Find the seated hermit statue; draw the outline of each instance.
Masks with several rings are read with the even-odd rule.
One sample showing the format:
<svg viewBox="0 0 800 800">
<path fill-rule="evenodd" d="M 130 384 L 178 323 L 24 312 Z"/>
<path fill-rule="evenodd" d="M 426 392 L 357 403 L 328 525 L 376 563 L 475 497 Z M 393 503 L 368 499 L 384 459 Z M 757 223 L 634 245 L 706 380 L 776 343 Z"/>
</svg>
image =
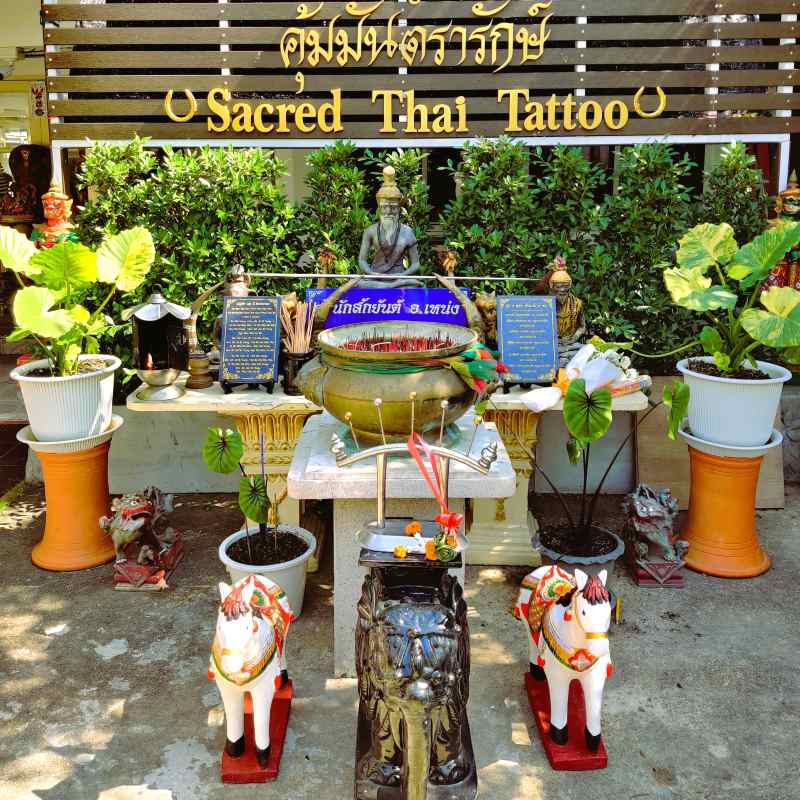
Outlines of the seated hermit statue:
<svg viewBox="0 0 800 800">
<path fill-rule="evenodd" d="M 361 286 L 386 287 L 419 286 L 421 282 L 407 277 L 419 272 L 420 267 L 416 236 L 412 228 L 399 220 L 403 195 L 396 183 L 394 167 L 388 166 L 383 169 L 383 184 L 377 193 L 379 220 L 364 231 L 359 254 L 359 267 L 364 274 L 373 278 L 361 282 Z"/>
<path fill-rule="evenodd" d="M 554 263 L 556 269 L 551 275 L 548 283 L 551 294 L 555 295 L 556 299 L 558 345 L 559 353 L 559 366 L 564 368 L 582 345 L 582 339 L 586 332 L 586 325 L 583 301 L 576 297 L 571 291 L 572 280 L 565 268 L 566 264 L 562 258 L 557 257 Z"/>
</svg>

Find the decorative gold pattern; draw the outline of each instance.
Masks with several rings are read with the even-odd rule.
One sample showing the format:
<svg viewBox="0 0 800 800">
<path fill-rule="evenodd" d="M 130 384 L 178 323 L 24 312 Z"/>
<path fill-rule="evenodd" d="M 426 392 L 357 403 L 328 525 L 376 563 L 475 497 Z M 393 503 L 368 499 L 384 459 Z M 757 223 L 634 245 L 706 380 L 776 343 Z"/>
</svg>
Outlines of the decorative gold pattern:
<svg viewBox="0 0 800 800">
<path fill-rule="evenodd" d="M 486 411 L 484 417 L 486 421 L 494 422 L 518 474 L 527 471 L 527 477 L 530 477 L 530 466 L 519 466 L 515 462 L 524 462 L 525 465 L 529 464 L 528 457 L 520 443 L 528 450 L 532 452 L 536 444 L 539 415 L 535 412 L 524 409 L 507 410 L 490 407 Z"/>
<path fill-rule="evenodd" d="M 495 521 L 501 522 L 506 520 L 505 503 L 504 498 L 497 498 L 495 506 Z"/>
<path fill-rule="evenodd" d="M 276 526 L 279 522 L 279 506 L 288 497 L 287 474 L 293 454 L 306 420 L 321 411 L 314 406 L 287 404 L 260 411 L 228 411 L 224 414 L 233 418 L 244 443 L 244 452 L 241 462 L 248 473 L 260 472 L 259 436 L 263 433 L 265 452 L 265 468 L 267 483 L 267 493 L 271 502 L 268 523 Z"/>
</svg>

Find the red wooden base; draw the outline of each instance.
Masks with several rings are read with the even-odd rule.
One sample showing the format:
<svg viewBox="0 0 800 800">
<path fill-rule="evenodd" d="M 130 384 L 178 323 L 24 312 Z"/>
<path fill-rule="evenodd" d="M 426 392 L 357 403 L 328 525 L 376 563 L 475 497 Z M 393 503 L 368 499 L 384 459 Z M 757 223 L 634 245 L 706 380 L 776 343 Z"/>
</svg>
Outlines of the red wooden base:
<svg viewBox="0 0 800 800">
<path fill-rule="evenodd" d="M 221 765 L 221 779 L 223 783 L 263 783 L 277 779 L 289 718 L 293 691 L 291 679 L 285 686 L 277 690 L 272 701 L 270 721 L 270 751 L 267 766 L 263 768 L 257 763 L 252 711 L 248 711 L 249 694 L 246 696 L 244 725 L 245 735 L 245 752 L 237 758 L 232 758 L 223 750 Z"/>
<path fill-rule="evenodd" d="M 661 581 L 657 580 L 648 570 L 635 563 L 631 568 L 631 574 L 633 579 L 637 586 L 653 586 L 669 588 L 682 588 L 684 585 L 684 577 L 681 570 L 671 573 L 665 580 Z"/>
<path fill-rule="evenodd" d="M 607 767 L 607 754 L 601 737 L 596 753 L 590 751 L 585 742 L 585 713 L 583 693 L 580 683 L 576 680 L 571 683 L 569 696 L 568 717 L 569 738 L 565 745 L 559 745 L 553 742 L 549 735 L 550 723 L 550 701 L 547 681 L 536 681 L 530 673 L 525 673 L 524 679 L 530 705 L 535 718 L 541 741 L 551 767 L 556 770 L 567 771 L 578 771 L 600 769 Z"/>
</svg>

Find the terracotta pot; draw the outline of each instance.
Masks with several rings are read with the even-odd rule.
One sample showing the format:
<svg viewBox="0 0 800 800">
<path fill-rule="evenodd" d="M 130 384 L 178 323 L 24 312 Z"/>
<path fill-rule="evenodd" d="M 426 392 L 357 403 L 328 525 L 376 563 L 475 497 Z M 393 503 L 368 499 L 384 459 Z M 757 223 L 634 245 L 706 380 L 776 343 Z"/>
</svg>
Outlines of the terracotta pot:
<svg viewBox="0 0 800 800">
<path fill-rule="evenodd" d="M 755 502 L 757 482 L 763 456 L 748 458 L 731 458 L 704 453 L 690 446 L 691 490 L 687 524 L 682 536 L 689 541 L 689 549 L 685 559 L 687 566 L 694 570 L 719 577 L 752 577 L 765 572 L 770 566 L 770 559 L 760 546 L 755 526 Z"/>
<path fill-rule="evenodd" d="M 115 554 L 112 540 L 99 526 L 99 517 L 110 514 L 110 504 L 107 474 L 110 440 L 95 447 L 75 452 L 36 452 L 42 464 L 45 485 L 46 517 L 43 537 L 32 549 L 32 562 L 41 568 L 58 571 L 78 570 L 96 566 L 112 559 Z"/>
</svg>

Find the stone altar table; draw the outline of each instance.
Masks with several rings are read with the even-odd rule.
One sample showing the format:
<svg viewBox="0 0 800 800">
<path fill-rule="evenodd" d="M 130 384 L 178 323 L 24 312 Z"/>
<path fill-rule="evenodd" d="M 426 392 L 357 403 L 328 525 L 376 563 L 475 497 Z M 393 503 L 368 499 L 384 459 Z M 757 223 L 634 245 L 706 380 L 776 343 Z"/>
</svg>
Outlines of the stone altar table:
<svg viewBox="0 0 800 800">
<path fill-rule="evenodd" d="M 198 390 L 187 389 L 181 397 L 164 401 L 142 400 L 137 396 L 139 389 L 129 395 L 126 402 L 129 410 L 140 412 L 213 412 L 232 419 L 244 442 L 245 448 L 242 462 L 248 474 L 260 474 L 259 451 L 259 434 L 264 433 L 265 449 L 265 466 L 268 494 L 273 504 L 274 523 L 280 522 L 292 525 L 300 525 L 300 502 L 287 496 L 287 475 L 295 447 L 307 418 L 320 412 L 320 408 L 304 397 L 287 395 L 277 386 L 272 394 L 262 390 L 241 389 L 225 394 L 217 382 L 210 387 Z M 309 563 L 309 571 L 316 570 L 316 553 Z M 185 374 L 176 382 L 184 389 L 186 379 Z M 200 452 L 203 442 L 197 441 L 197 458 L 201 458 Z"/>
<path fill-rule="evenodd" d="M 336 676 L 355 674 L 354 649 L 356 610 L 365 570 L 358 565 L 361 548 L 356 538 L 358 531 L 376 517 L 376 473 L 373 459 L 346 467 L 338 467 L 330 448 L 331 433 L 343 433 L 343 425 L 326 412 L 309 420 L 302 432 L 288 474 L 288 496 L 297 499 L 333 499 L 334 523 L 334 667 Z M 480 427 L 471 451 L 474 456 L 491 441 L 498 442 L 498 456 L 487 475 L 482 475 L 457 462 L 451 462 L 449 485 L 450 511 L 464 511 L 464 498 L 488 498 L 509 497 L 514 493 L 517 481 L 510 459 L 493 422 Z M 438 512 L 438 507 L 416 465 L 410 457 L 390 458 L 388 463 L 386 493 L 387 501 L 387 517 L 396 516 L 431 518 Z M 471 413 L 456 422 L 461 431 L 460 450 L 465 449 L 473 430 Z M 463 586 L 463 567 L 456 572 Z"/>
<path fill-rule="evenodd" d="M 529 510 L 528 499 L 532 467 L 519 441 L 523 443 L 524 447 L 535 454 L 538 425 L 541 414 L 528 409 L 519 398 L 526 390 L 516 386 L 504 395 L 500 389 L 491 396 L 484 419 L 493 422 L 506 448 L 516 475 L 517 485 L 512 497 L 507 499 L 499 495 L 489 496 L 476 496 L 472 502 L 472 521 L 468 533 L 471 544 L 465 555 L 466 564 L 520 565 L 536 566 L 541 563 L 539 553 L 531 547 L 531 536 L 538 531 L 537 522 Z M 648 406 L 647 398 L 641 391 L 613 398 L 612 412 L 636 412 L 646 410 Z M 564 406 L 561 402 L 544 413 L 562 412 Z"/>
</svg>

